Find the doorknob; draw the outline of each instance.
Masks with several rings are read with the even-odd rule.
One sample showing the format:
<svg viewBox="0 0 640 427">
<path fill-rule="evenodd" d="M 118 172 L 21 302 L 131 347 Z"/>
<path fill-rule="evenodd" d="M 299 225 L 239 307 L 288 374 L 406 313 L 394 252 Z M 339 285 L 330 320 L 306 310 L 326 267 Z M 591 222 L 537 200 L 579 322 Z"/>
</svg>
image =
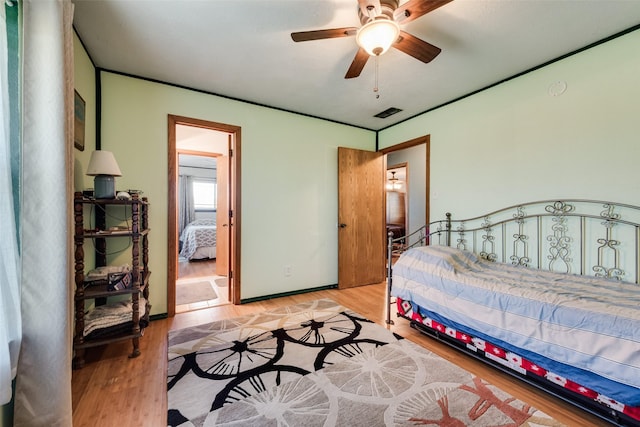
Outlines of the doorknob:
<svg viewBox="0 0 640 427">
<path fill-rule="evenodd" d="M 340 223 L 339 226 L 341 228 L 346 228 L 347 226 L 346 224 L 342 223 Z"/>
</svg>

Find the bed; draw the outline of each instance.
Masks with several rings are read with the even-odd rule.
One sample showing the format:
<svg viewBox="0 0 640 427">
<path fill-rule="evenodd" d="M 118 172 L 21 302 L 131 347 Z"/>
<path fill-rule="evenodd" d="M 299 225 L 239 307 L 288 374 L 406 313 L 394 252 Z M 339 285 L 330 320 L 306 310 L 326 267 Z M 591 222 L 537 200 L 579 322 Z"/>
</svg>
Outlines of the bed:
<svg viewBox="0 0 640 427">
<path fill-rule="evenodd" d="M 181 233 L 180 240 L 181 249 L 179 255 L 187 260 L 208 259 L 212 259 L 216 258 L 216 226 L 214 220 L 204 219 L 198 219 L 188 224 Z"/>
<path fill-rule="evenodd" d="M 451 215 L 418 230 L 417 244 L 409 247 L 397 243 L 415 238 L 389 236 L 388 269 L 389 298 L 394 298 L 398 316 L 408 319 L 415 328 L 573 404 L 611 423 L 622 425 L 640 426 L 640 280 L 638 257 L 640 253 L 640 207 L 608 202 L 581 200 L 553 200 L 520 204 L 466 220 L 453 220 Z"/>
</svg>

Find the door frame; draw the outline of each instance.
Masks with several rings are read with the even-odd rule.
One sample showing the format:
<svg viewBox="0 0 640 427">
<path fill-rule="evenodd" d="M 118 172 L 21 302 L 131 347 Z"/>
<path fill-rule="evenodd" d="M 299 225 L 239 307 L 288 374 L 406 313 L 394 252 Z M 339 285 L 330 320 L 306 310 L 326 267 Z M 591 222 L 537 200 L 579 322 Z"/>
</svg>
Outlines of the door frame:
<svg viewBox="0 0 640 427">
<path fill-rule="evenodd" d="M 235 304 L 240 304 L 241 277 L 240 238 L 241 225 L 240 196 L 241 185 L 240 178 L 240 166 L 241 130 L 239 126 L 225 124 L 187 117 L 168 114 L 168 243 L 167 266 L 167 312 L 169 317 L 173 317 L 175 313 L 176 281 L 178 274 L 178 204 L 177 199 L 178 191 L 178 152 L 176 142 L 176 125 L 182 125 L 203 128 L 227 133 L 231 135 L 229 158 L 229 168 L 228 191 L 230 216 L 229 257 L 228 285 L 230 289 L 230 303 Z"/>
</svg>

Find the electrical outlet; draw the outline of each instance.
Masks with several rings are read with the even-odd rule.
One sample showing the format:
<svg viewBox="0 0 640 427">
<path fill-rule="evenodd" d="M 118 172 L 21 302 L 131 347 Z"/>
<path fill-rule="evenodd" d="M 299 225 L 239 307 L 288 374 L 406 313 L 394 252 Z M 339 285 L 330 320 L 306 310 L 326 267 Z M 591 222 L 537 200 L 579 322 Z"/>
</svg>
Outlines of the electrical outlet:
<svg viewBox="0 0 640 427">
<path fill-rule="evenodd" d="M 284 276 L 287 277 L 291 276 L 292 274 L 292 269 L 291 265 L 285 265 L 283 268 Z"/>
</svg>

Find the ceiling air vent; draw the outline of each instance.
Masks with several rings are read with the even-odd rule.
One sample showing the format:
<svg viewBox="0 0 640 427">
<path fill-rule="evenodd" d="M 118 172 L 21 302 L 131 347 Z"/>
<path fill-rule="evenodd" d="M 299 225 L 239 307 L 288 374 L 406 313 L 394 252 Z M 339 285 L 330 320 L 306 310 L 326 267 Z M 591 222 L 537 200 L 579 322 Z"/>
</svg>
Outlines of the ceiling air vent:
<svg viewBox="0 0 640 427">
<path fill-rule="evenodd" d="M 386 118 L 399 112 L 403 110 L 400 109 L 395 107 L 391 107 L 373 116 L 375 117 L 382 118 Z"/>
</svg>

